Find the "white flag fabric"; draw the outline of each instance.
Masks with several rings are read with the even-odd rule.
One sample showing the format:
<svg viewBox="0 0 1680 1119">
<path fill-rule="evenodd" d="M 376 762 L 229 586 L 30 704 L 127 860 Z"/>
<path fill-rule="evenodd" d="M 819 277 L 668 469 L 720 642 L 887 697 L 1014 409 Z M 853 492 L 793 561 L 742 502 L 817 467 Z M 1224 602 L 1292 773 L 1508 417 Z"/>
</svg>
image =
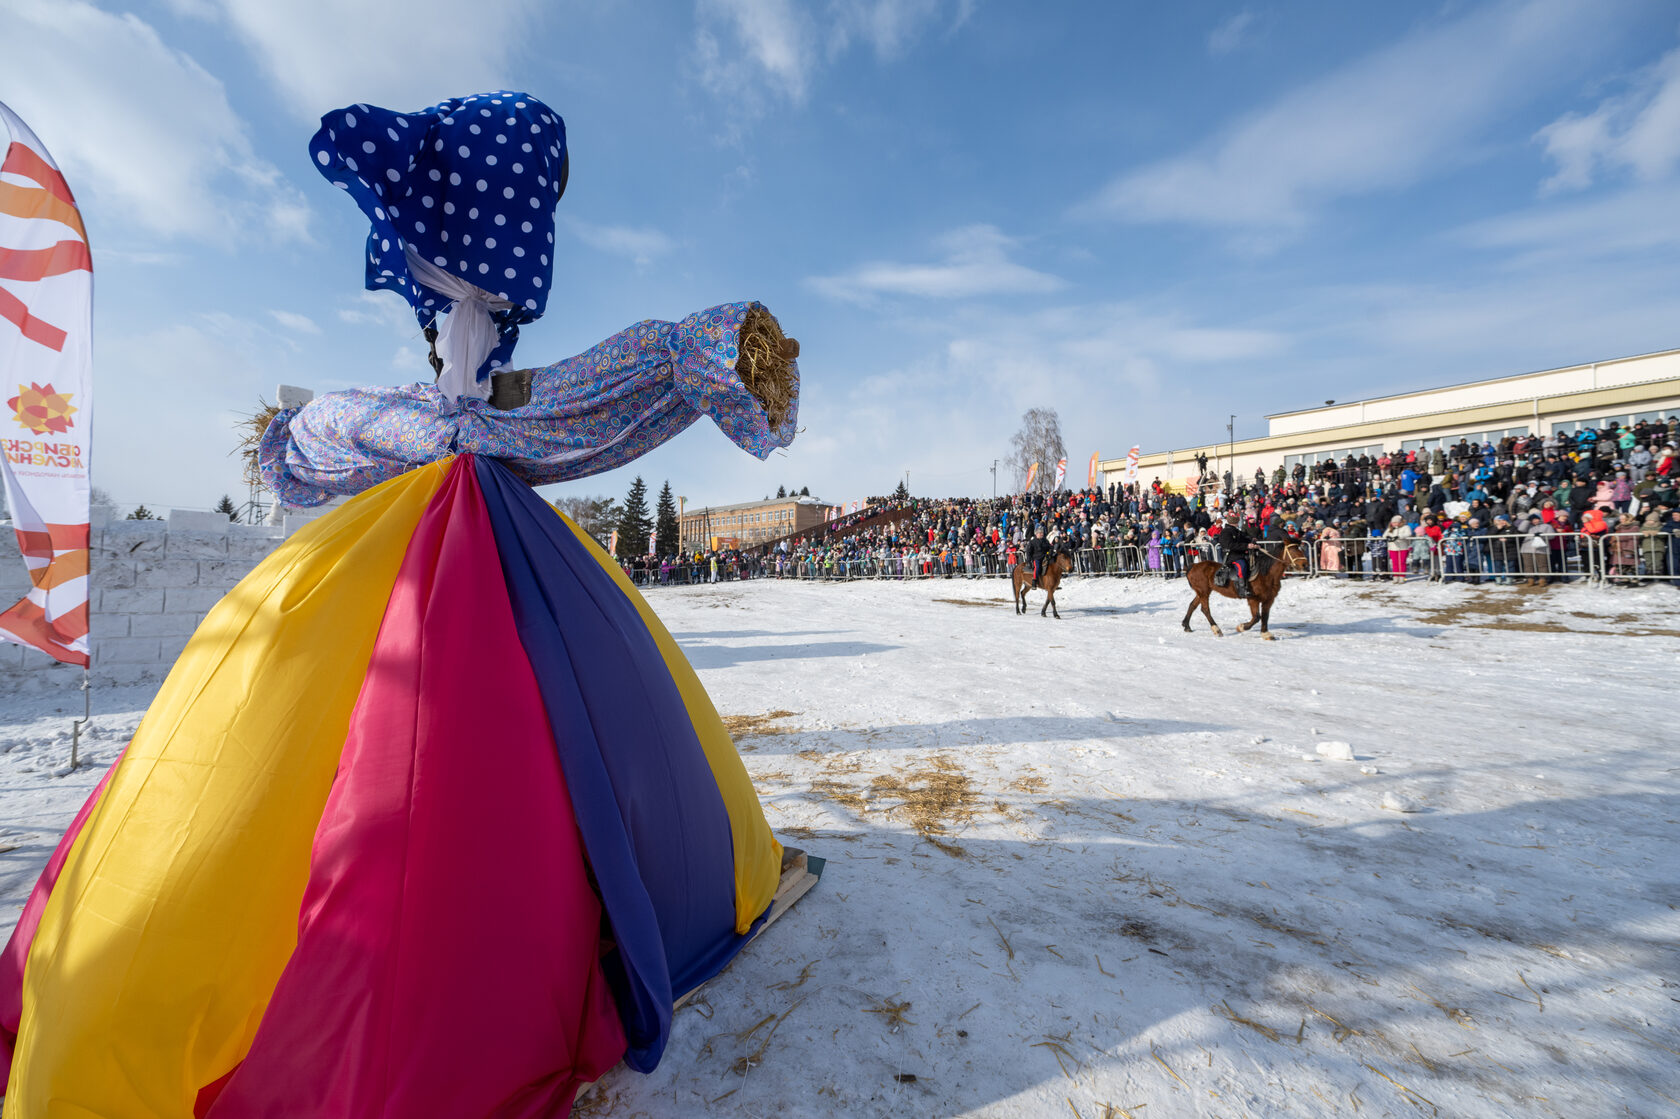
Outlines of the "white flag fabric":
<svg viewBox="0 0 1680 1119">
<path fill-rule="evenodd" d="M 1055 470 L 1055 482 L 1054 489 L 1060 490 L 1067 472 L 1067 459 L 1064 457 L 1058 460 Z"/>
<path fill-rule="evenodd" d="M 1137 444 L 1130 449 L 1127 457 L 1126 478 L 1129 483 L 1137 481 L 1140 453 L 1140 448 Z"/>
<path fill-rule="evenodd" d="M 25 598 L 0 613 L 0 639 L 33 647 L 63 662 L 89 665 L 89 550 L 92 292 L 91 256 L 84 225 L 72 194 L 47 149 L 17 115 L 0 102 L 0 333 L 0 477 L 32 587 Z"/>
</svg>

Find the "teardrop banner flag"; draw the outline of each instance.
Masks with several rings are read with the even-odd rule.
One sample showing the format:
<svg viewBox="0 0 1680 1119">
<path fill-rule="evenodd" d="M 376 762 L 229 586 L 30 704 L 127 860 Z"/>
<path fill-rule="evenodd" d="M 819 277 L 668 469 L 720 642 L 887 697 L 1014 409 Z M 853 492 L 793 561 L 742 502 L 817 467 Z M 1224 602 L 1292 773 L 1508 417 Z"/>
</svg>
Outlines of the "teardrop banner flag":
<svg viewBox="0 0 1680 1119">
<path fill-rule="evenodd" d="M 1130 450 L 1127 457 L 1126 478 L 1129 483 L 1137 481 L 1140 453 L 1140 446 L 1134 445 Z"/>
<path fill-rule="evenodd" d="M 1089 460 L 1087 484 L 1087 488 L 1093 489 L 1097 488 L 1098 468 L 1099 457 L 1097 452 L 1093 452 Z"/>
<path fill-rule="evenodd" d="M 0 613 L 0 640 L 27 645 L 67 663 L 89 666 L 89 551 L 92 289 L 91 257 L 84 225 L 71 191 L 45 146 L 16 114 L 0 102 L 0 310 L 0 478 L 32 587 L 24 598 Z"/>
<path fill-rule="evenodd" d="M 1067 472 L 1067 459 L 1064 457 L 1058 460 L 1055 470 L 1055 484 L 1053 488 L 1060 491 Z"/>
<path fill-rule="evenodd" d="M 1030 463 L 1025 484 L 1023 488 L 1023 492 L 1031 492 L 1038 473 L 1039 465 L 1037 462 Z"/>
</svg>

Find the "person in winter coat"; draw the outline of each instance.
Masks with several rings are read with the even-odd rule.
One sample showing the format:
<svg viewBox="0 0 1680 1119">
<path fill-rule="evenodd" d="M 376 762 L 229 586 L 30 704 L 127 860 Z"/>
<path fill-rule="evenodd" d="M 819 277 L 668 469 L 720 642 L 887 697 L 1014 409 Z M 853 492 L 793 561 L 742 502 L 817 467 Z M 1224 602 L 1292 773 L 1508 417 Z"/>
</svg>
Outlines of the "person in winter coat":
<svg viewBox="0 0 1680 1119">
<path fill-rule="evenodd" d="M 1671 574 L 1666 563 L 1666 550 L 1663 529 L 1663 512 L 1659 509 L 1653 508 L 1645 516 L 1641 525 L 1641 545 L 1642 557 L 1647 575 L 1660 576 Z"/>
<path fill-rule="evenodd" d="M 1232 571 L 1232 586 L 1239 597 L 1251 597 L 1249 582 L 1253 575 L 1252 560 L 1250 554 L 1254 539 L 1242 528 L 1236 510 L 1226 512 L 1225 521 L 1219 532 L 1218 541 L 1226 564 Z"/>
<path fill-rule="evenodd" d="M 1619 513 L 1617 526 L 1603 539 L 1608 566 L 1608 575 L 1613 581 L 1632 582 L 1628 577 L 1639 574 L 1641 534 L 1640 527 L 1631 514 Z"/>
<path fill-rule="evenodd" d="M 1382 534 L 1386 544 L 1389 572 L 1394 579 L 1401 581 L 1406 580 L 1411 543 L 1411 531 L 1399 515 L 1391 517 L 1388 527 Z"/>
<path fill-rule="evenodd" d="M 1520 546 L 1520 554 L 1525 586 L 1539 586 L 1551 581 L 1551 544 L 1555 532 L 1552 526 L 1541 519 L 1538 513 L 1530 514 L 1529 522 Z"/>
<path fill-rule="evenodd" d="M 1641 483 L 1649 472 L 1653 461 L 1653 456 L 1650 450 L 1643 444 L 1635 447 L 1632 452 L 1628 455 L 1627 460 L 1631 483 L 1636 486 Z"/>
<path fill-rule="evenodd" d="M 1024 562 L 1031 565 L 1032 575 L 1035 582 L 1042 576 L 1044 560 L 1051 554 L 1052 546 L 1046 535 L 1045 529 L 1042 523 L 1035 528 L 1034 537 L 1027 544 L 1024 555 Z"/>
<path fill-rule="evenodd" d="M 1615 510 L 1621 512 L 1628 512 L 1633 494 L 1632 484 L 1625 471 L 1618 471 L 1610 484 L 1611 488 L 1612 504 Z"/>
<path fill-rule="evenodd" d="M 1436 537 L 1441 531 L 1430 516 L 1427 525 L 1417 524 L 1411 526 L 1412 532 L 1407 568 L 1409 577 L 1415 575 L 1433 579 L 1431 559 L 1436 543 Z"/>
<path fill-rule="evenodd" d="M 1319 553 L 1318 567 L 1322 571 L 1340 575 L 1342 571 L 1341 534 L 1335 524 L 1324 524 L 1319 528 L 1317 542 Z"/>
<path fill-rule="evenodd" d="M 1500 584 L 1509 585 L 1520 570 L 1520 532 L 1515 522 L 1505 513 L 1496 514 L 1490 527 L 1487 545 L 1487 565 Z"/>
<path fill-rule="evenodd" d="M 1443 579 L 1464 577 L 1465 573 L 1466 531 L 1462 524 L 1455 520 L 1448 523 L 1437 544 L 1440 553 Z"/>
<path fill-rule="evenodd" d="M 1491 570 L 1489 562 L 1489 529 L 1479 517 L 1470 516 L 1464 531 L 1464 557 L 1468 575 L 1468 582 L 1472 585 L 1480 585 L 1484 574 Z"/>
</svg>

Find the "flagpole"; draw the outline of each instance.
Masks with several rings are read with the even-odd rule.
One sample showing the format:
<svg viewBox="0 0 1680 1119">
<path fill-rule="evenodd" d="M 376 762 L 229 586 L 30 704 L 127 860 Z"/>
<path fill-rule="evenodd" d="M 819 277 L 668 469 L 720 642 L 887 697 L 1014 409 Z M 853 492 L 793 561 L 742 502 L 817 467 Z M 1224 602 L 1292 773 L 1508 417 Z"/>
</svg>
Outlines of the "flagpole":
<svg viewBox="0 0 1680 1119">
<path fill-rule="evenodd" d="M 91 681 L 89 669 L 84 667 L 80 689 L 84 695 L 84 713 L 82 718 L 73 721 L 70 766 L 73 771 L 79 766 L 79 740 L 81 729 L 91 718 Z"/>
</svg>

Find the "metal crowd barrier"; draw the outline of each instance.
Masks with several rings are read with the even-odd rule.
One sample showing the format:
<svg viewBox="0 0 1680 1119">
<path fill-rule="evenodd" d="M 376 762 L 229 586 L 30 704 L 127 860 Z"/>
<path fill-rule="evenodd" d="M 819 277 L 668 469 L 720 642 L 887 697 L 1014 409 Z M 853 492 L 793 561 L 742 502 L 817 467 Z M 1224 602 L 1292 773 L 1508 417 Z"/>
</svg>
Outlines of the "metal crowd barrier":
<svg viewBox="0 0 1680 1119">
<path fill-rule="evenodd" d="M 1410 537 L 1404 549 L 1394 549 L 1384 537 L 1302 541 L 1309 567 L 1302 577 L 1325 577 L 1364 581 L 1449 581 L 1480 585 L 1510 585 L 1537 579 L 1544 582 L 1632 585 L 1663 582 L 1680 586 L 1680 535 L 1642 532 L 1570 533 L 1531 538 L 1528 534 L 1497 534 L 1430 541 L 1427 537 Z M 631 579 L 640 586 L 692 585 L 762 579 L 837 582 L 879 580 L 968 579 L 1007 578 L 1012 567 L 1003 554 L 919 551 L 908 554 L 885 552 L 832 556 L 773 555 L 717 563 L 715 572 L 709 561 L 629 570 Z M 1182 576 L 1193 562 L 1221 560 L 1218 547 L 1175 544 L 1157 546 L 1127 545 L 1075 550 L 1071 575 L 1114 578 Z M 1545 541 L 1544 551 L 1534 548 L 1530 539 Z"/>
</svg>

